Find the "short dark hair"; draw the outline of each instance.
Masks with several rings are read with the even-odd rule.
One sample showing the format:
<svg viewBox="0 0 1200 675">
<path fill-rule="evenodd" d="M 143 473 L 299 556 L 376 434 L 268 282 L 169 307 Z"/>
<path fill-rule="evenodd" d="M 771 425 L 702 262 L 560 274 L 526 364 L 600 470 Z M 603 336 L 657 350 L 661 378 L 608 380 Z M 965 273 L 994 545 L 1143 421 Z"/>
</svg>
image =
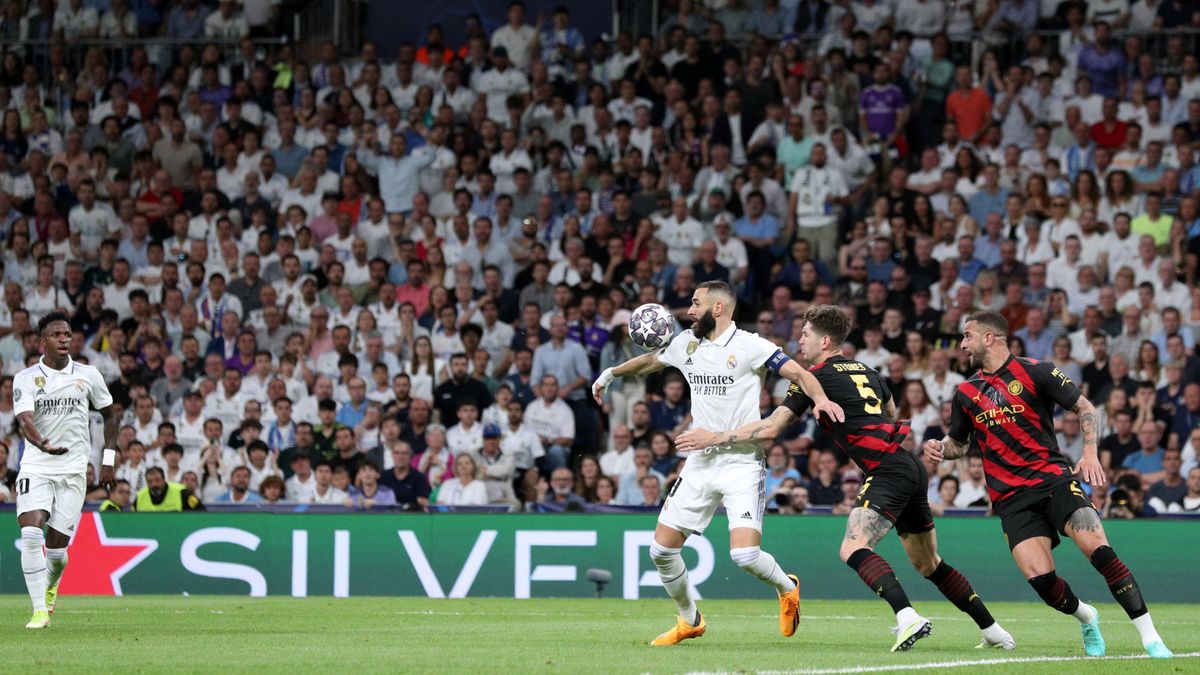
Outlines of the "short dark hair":
<svg viewBox="0 0 1200 675">
<path fill-rule="evenodd" d="M 989 311 L 980 311 L 974 313 L 967 318 L 968 323 L 972 321 L 991 329 L 1001 336 L 1007 336 L 1009 331 L 1009 325 L 1007 320 L 1004 316 L 997 312 Z"/>
<path fill-rule="evenodd" d="M 839 345 L 844 343 L 850 331 L 850 320 L 848 316 L 841 308 L 831 305 L 815 305 L 806 311 L 804 318 L 818 334 L 829 337 L 834 344 Z"/>
<path fill-rule="evenodd" d="M 54 311 L 43 316 L 38 322 L 36 327 L 36 331 L 40 338 L 51 323 L 60 321 L 65 322 L 70 326 L 70 319 L 65 312 L 58 311 Z"/>
</svg>

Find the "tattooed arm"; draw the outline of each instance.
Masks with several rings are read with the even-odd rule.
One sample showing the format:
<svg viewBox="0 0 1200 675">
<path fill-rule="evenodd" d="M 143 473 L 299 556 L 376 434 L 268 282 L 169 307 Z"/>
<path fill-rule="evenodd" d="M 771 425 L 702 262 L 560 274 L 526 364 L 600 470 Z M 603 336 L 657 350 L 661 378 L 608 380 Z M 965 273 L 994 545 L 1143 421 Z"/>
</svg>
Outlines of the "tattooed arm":
<svg viewBox="0 0 1200 675">
<path fill-rule="evenodd" d="M 1107 476 L 1098 458 L 1098 426 L 1096 409 L 1093 404 L 1081 395 L 1072 409 L 1079 417 L 1083 443 L 1082 456 L 1072 473 L 1079 476 L 1092 486 L 1100 487 L 1106 484 Z"/>
<path fill-rule="evenodd" d="M 952 460 L 960 458 L 966 454 L 970 444 L 968 439 L 960 443 L 947 435 L 942 440 L 930 439 L 923 444 L 922 448 L 925 459 L 934 464 L 939 463 L 944 460 Z"/>
<path fill-rule="evenodd" d="M 679 451 L 692 451 L 714 446 L 772 440 L 797 419 L 794 413 L 785 406 L 779 406 L 768 417 L 727 432 L 714 432 L 698 428 L 690 430 L 680 435 L 676 440 L 676 446 Z"/>
</svg>

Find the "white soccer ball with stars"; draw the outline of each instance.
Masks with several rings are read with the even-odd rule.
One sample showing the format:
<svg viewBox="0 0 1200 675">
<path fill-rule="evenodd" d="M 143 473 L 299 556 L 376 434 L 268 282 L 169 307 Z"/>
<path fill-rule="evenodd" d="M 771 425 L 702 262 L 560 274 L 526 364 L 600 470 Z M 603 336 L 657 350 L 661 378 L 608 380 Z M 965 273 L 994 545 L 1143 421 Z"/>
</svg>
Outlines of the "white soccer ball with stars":
<svg viewBox="0 0 1200 675">
<path fill-rule="evenodd" d="M 655 350 L 667 346 L 675 335 L 675 318 L 664 306 L 654 303 L 643 304 L 632 312 L 629 322 L 629 336 L 633 343 L 646 350 Z"/>
</svg>

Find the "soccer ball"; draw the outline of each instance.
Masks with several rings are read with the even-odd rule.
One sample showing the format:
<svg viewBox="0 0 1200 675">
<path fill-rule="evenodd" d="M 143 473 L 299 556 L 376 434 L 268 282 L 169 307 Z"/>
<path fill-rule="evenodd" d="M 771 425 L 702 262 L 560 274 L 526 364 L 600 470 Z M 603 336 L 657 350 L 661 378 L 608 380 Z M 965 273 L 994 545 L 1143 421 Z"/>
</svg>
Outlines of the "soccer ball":
<svg viewBox="0 0 1200 675">
<path fill-rule="evenodd" d="M 674 336 L 675 320 L 672 314 L 660 304 L 648 303 L 637 308 L 631 315 L 629 322 L 629 336 L 633 343 L 646 350 L 654 350 L 667 346 Z"/>
</svg>

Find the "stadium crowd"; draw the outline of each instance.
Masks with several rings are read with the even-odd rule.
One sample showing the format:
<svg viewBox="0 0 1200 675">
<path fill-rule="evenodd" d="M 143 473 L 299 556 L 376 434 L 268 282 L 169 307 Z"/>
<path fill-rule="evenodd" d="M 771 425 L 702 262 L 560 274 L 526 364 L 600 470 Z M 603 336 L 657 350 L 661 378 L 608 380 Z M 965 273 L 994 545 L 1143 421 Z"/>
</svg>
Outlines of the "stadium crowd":
<svg viewBox="0 0 1200 675">
<path fill-rule="evenodd" d="M 279 502 L 409 507 L 498 504 L 527 509 L 658 505 L 681 467 L 672 438 L 689 424 L 689 389 L 676 371 L 614 384 L 602 408 L 588 394 L 597 372 L 640 352 L 627 339 L 629 310 L 645 302 L 662 302 L 682 323 L 696 284 L 727 279 L 739 294 L 739 321 L 792 353 L 809 303 L 842 304 L 856 322 L 845 352 L 884 372 L 901 416 L 912 420 L 911 448 L 946 431 L 950 398 L 968 368 L 956 347 L 963 318 L 976 309 L 997 309 L 1010 321 L 1013 352 L 1055 362 L 1101 408 L 1101 458 L 1117 487 L 1091 496 L 1105 515 L 1119 518 L 1200 510 L 1200 289 L 1195 286 L 1200 237 L 1200 11 L 1187 0 L 717 0 L 665 2 L 657 35 L 582 36 L 565 6 L 533 21 L 517 1 L 494 31 L 469 15 L 463 43 L 449 43 L 435 24 L 422 42 L 384 50 L 367 41 L 353 57 L 327 42 L 309 63 L 290 46 L 253 40 L 276 32 L 278 1 L 0 0 L 0 230 L 4 288 L 0 311 L 0 500 L 10 499 L 22 443 L 12 415 L 12 375 L 38 359 L 35 324 L 51 311 L 71 316 L 74 359 L 99 367 L 123 412 L 117 489 L 89 489 L 108 508 L 151 507 L 187 488 L 182 504 Z M 771 509 L 793 514 L 819 504 L 847 513 L 862 479 L 808 418 L 766 452 Z M 987 505 L 982 459 L 974 454 L 930 472 L 934 509 Z M 1077 460 L 1082 447 L 1078 418 L 1068 411 L 1055 420 L 1061 451 Z M 765 413 L 781 401 L 788 382 L 767 381 L 760 400 Z M 138 45 L 137 36 L 173 37 L 172 47 Z"/>
</svg>

